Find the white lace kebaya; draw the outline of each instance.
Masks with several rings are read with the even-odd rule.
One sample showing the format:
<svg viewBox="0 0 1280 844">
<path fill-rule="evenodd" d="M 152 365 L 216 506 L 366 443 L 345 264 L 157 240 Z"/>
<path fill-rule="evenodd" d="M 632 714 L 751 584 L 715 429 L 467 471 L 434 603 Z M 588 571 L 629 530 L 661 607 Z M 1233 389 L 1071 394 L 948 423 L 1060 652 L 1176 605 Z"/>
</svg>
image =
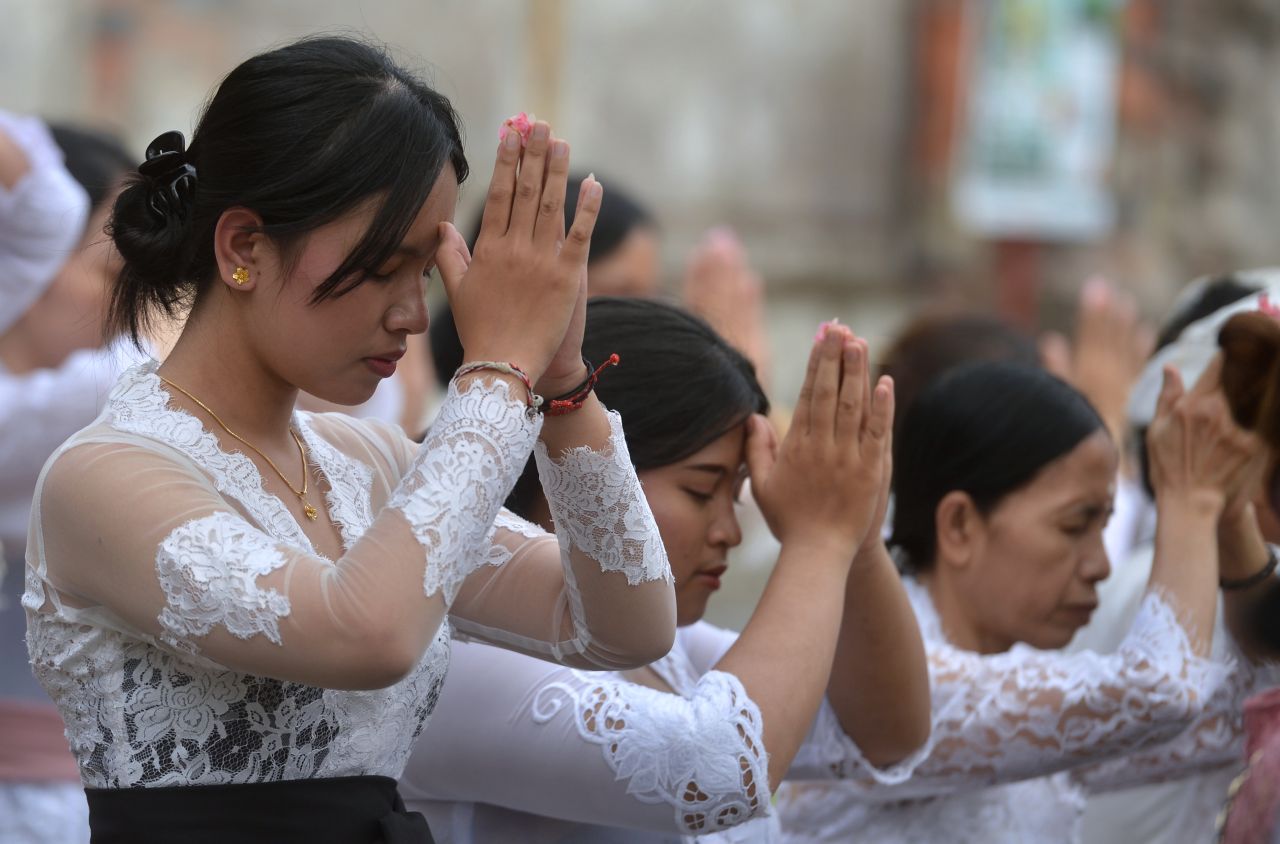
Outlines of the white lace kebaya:
<svg viewBox="0 0 1280 844">
<path fill-rule="evenodd" d="M 332 414 L 293 416 L 345 551 L 337 561 L 322 557 L 282 501 L 267 492 L 255 464 L 239 452 L 227 452 L 194 416 L 172 408 L 151 363 L 126 372 L 98 420 L 66 443 L 47 464 L 37 491 L 28 548 L 26 606 L 33 669 L 61 712 L 86 785 L 101 788 L 263 782 L 301 778 L 373 775 L 396 777 L 435 705 L 448 665 L 451 630 L 578 667 L 613 668 L 644 663 L 663 651 L 674 625 L 674 600 L 661 539 L 634 476 L 615 415 L 607 449 L 548 462 L 547 470 L 601 473 L 556 487 L 591 489 L 580 501 L 569 492 L 556 503 L 564 514 L 609 513 L 599 532 L 558 542 L 499 509 L 502 500 L 529 457 L 541 427 L 500 381 L 450 389 L 437 422 L 420 448 L 389 425 Z M 630 554 L 619 557 L 611 531 L 625 523 Z M 422 631 L 407 658 L 402 630 Z"/>
<path fill-rule="evenodd" d="M 826 742 L 806 742 L 795 763 L 811 771 L 825 769 L 830 782 L 787 783 L 779 792 L 778 806 L 787 842 L 998 842 L 1025 844 L 1080 842 L 1084 795 L 1091 790 L 1122 788 L 1220 765 L 1239 753 L 1240 706 L 1262 676 L 1242 659 L 1212 660 L 1196 656 L 1171 604 L 1155 593 L 1148 593 L 1126 638 L 1115 653 L 1039 651 L 1023 644 L 995 656 L 961 650 L 948 643 L 926 588 L 912 579 L 906 581 L 928 653 L 932 694 L 932 734 L 909 777 L 895 786 L 876 781 L 865 773 L 866 761 L 843 733 Z"/>
<path fill-rule="evenodd" d="M 439 844 L 481 844 L 498 841 L 545 842 L 580 841 L 595 844 L 666 844 L 670 842 L 772 842 L 780 834 L 770 804 L 767 755 L 760 712 L 736 676 L 714 668 L 735 642 L 738 634 L 701 622 L 679 630 L 671 653 L 650 667 L 671 692 L 640 684 L 619 673 L 580 672 L 480 644 L 455 645 L 450 676 L 431 725 L 418 742 L 399 785 L 408 808 L 425 813 Z M 835 712 L 824 701 L 807 742 L 825 742 L 841 730 Z M 910 774 L 909 763 L 886 770 L 868 769 L 869 775 L 890 784 Z M 826 772 L 793 766 L 787 776 L 822 777 Z"/>
</svg>

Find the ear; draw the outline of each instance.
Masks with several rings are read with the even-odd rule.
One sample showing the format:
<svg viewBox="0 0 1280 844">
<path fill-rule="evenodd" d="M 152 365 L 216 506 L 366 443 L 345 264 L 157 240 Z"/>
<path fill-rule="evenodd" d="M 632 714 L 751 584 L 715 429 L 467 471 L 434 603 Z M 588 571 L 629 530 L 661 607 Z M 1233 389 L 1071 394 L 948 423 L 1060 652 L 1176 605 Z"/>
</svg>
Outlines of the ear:
<svg viewBox="0 0 1280 844">
<path fill-rule="evenodd" d="M 968 493 L 961 491 L 952 491 L 943 497 L 935 510 L 935 528 L 937 564 L 965 569 L 977 556 L 978 546 L 982 539 L 984 525 L 981 513 Z"/>
<path fill-rule="evenodd" d="M 261 250 L 266 246 L 266 237 L 262 234 L 263 220 L 257 213 L 247 208 L 236 206 L 223 211 L 216 225 L 214 235 L 214 250 L 220 282 L 235 291 L 252 290 L 258 282 L 259 272 L 258 260 L 262 257 Z M 239 268 L 247 270 L 247 280 L 241 285 L 233 277 Z"/>
</svg>

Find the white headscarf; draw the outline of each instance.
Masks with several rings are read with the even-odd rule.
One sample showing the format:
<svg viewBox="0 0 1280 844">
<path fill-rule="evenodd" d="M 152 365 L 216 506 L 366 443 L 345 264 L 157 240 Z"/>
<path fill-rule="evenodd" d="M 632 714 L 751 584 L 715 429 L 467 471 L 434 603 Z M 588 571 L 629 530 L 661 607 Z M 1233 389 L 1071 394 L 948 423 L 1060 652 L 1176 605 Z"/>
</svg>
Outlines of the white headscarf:
<svg viewBox="0 0 1280 844">
<path fill-rule="evenodd" d="M 22 117 L 0 110 L 0 129 L 20 147 L 28 160 L 29 169 L 10 190 L 0 186 L 0 334 L 4 334 L 31 306 L 44 291 L 82 239 L 89 211 L 89 200 L 86 192 L 65 169 L 62 153 L 43 122 L 36 118 Z"/>
<path fill-rule="evenodd" d="M 1235 272 L 1231 276 L 1241 284 L 1259 288 L 1259 292 L 1240 299 L 1187 326 L 1177 340 L 1164 347 L 1148 362 L 1131 393 L 1128 408 L 1129 422 L 1136 427 L 1148 426 L 1153 419 L 1163 379 L 1163 369 L 1166 364 L 1175 365 L 1188 389 L 1198 379 L 1219 349 L 1218 335 L 1225 322 L 1238 313 L 1261 310 L 1280 316 L 1280 267 Z M 1180 296 L 1173 310 L 1175 315 L 1189 307 L 1201 294 L 1213 278 L 1202 278 L 1192 283 Z"/>
</svg>

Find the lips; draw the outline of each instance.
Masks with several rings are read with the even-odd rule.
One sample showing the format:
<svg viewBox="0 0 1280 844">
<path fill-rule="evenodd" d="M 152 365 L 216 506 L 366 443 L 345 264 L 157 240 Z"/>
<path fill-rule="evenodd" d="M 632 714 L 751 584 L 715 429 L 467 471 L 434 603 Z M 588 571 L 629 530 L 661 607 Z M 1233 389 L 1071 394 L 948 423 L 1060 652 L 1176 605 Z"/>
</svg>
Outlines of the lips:
<svg viewBox="0 0 1280 844">
<path fill-rule="evenodd" d="M 699 582 L 708 587 L 713 591 L 719 589 L 721 576 L 727 571 L 727 565 L 722 565 L 724 564 L 700 570 L 694 574 L 695 581 Z"/>
</svg>

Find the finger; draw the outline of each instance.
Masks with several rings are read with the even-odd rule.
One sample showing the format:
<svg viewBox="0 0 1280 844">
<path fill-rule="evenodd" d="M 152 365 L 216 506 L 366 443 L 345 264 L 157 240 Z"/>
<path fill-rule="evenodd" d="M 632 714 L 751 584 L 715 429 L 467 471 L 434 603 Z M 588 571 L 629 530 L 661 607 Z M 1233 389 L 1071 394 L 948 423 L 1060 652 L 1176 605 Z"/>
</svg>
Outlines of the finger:
<svg viewBox="0 0 1280 844">
<path fill-rule="evenodd" d="M 554 139 L 551 144 L 547 168 L 547 174 L 534 231 L 534 240 L 546 244 L 557 244 L 563 242 L 565 235 L 565 225 L 564 206 L 568 185 L 570 150 L 568 142 L 561 139 Z"/>
<path fill-rule="evenodd" d="M 809 432 L 829 439 L 835 435 L 844 342 L 846 337 L 843 331 L 829 329 L 820 345 L 811 398 Z"/>
<path fill-rule="evenodd" d="M 464 239 L 451 222 L 441 222 L 439 230 L 439 234 L 441 242 L 437 250 L 436 260 L 448 299 L 453 299 L 469 266 L 471 256 Z"/>
<path fill-rule="evenodd" d="M 482 215 L 481 229 L 477 241 L 481 238 L 504 235 L 508 231 L 516 181 L 518 164 L 520 159 L 520 134 L 516 132 L 508 132 L 504 139 L 500 142 L 494 168 Z"/>
<path fill-rule="evenodd" d="M 867 416 L 866 433 L 883 448 L 891 449 L 893 425 L 896 401 L 893 381 L 890 376 L 886 375 L 880 377 L 873 393 Z"/>
<path fill-rule="evenodd" d="M 544 178 L 550 140 L 550 126 L 544 121 L 538 121 L 535 125 L 521 159 L 519 173 L 515 188 L 515 197 L 511 205 L 511 218 L 508 232 L 532 239 L 536 219 L 544 193 Z"/>
<path fill-rule="evenodd" d="M 1181 377 L 1177 369 L 1172 365 L 1166 365 L 1163 369 L 1163 377 L 1161 389 L 1157 401 L 1156 418 L 1164 417 L 1168 415 L 1177 401 L 1184 394 L 1184 388 Z"/>
<path fill-rule="evenodd" d="M 865 365 L 864 374 L 862 381 L 863 390 L 862 405 L 863 410 L 862 417 L 862 428 L 866 429 L 867 417 L 872 400 L 872 386 L 871 363 L 869 347 L 865 339 L 857 338 L 862 350 L 862 354 Z"/>
<path fill-rule="evenodd" d="M 1196 382 L 1191 391 L 1191 395 L 1207 395 L 1221 388 L 1221 376 L 1224 358 L 1222 352 L 1218 351 L 1210 361 Z"/>
<path fill-rule="evenodd" d="M 582 183 L 572 226 L 566 236 L 564 245 L 561 251 L 561 258 L 575 265 L 585 265 L 589 256 L 591 238 L 600 210 L 603 194 L 603 186 L 595 179 L 594 175 L 590 175 Z"/>
<path fill-rule="evenodd" d="M 1039 353 L 1043 367 L 1049 372 L 1064 381 L 1071 381 L 1071 348 L 1069 340 L 1062 333 L 1050 331 L 1042 335 L 1038 343 Z"/>
<path fill-rule="evenodd" d="M 793 414 L 791 428 L 806 435 L 810 432 L 811 420 L 811 409 L 814 389 L 821 349 L 824 342 L 826 323 L 822 323 L 810 351 L 805 376 Z"/>
<path fill-rule="evenodd" d="M 867 374 L 865 347 L 860 341 L 845 339 L 842 351 L 843 358 L 835 423 L 835 433 L 837 442 L 844 446 L 856 447 L 858 437 L 863 427 L 863 415 L 869 394 L 869 381 Z"/>
<path fill-rule="evenodd" d="M 754 414 L 747 420 L 747 439 L 745 449 L 746 462 L 753 489 L 757 492 L 766 487 L 777 460 L 777 440 L 776 433 L 766 418 L 758 414 Z"/>
</svg>

